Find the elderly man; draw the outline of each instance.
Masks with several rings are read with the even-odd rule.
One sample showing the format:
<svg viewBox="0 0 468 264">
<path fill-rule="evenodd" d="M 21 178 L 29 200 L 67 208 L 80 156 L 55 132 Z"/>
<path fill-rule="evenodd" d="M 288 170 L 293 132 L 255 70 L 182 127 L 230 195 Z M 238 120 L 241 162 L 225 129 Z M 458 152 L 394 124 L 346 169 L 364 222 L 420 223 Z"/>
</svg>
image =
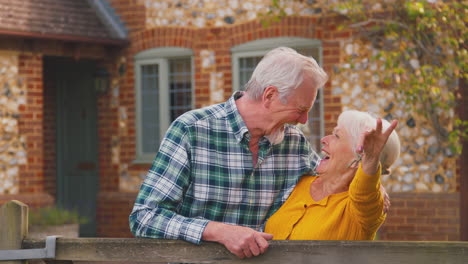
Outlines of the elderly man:
<svg viewBox="0 0 468 264">
<path fill-rule="evenodd" d="M 137 197 L 133 210 L 129 218 L 131 231 L 137 237 L 180 239 L 199 244 L 202 240 L 220 242 L 231 252 L 241 258 L 256 256 L 265 252 L 272 235 L 257 231 L 270 215 L 284 202 L 286 190 L 295 184 L 300 176 L 314 168 L 316 153 L 312 150 L 303 134 L 295 125 L 299 123 L 306 123 L 319 89 L 328 80 L 328 76 L 313 58 L 306 57 L 289 48 L 281 47 L 269 52 L 258 64 L 244 92 L 236 92 L 227 102 L 187 112 L 175 120 L 170 126 Z"/>
</svg>

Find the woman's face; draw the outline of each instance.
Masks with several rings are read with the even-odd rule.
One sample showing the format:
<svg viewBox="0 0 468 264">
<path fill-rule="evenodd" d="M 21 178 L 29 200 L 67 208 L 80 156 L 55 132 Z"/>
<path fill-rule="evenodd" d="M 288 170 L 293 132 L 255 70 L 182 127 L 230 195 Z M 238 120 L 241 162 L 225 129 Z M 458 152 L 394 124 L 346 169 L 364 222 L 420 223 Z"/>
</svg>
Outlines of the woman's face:
<svg viewBox="0 0 468 264">
<path fill-rule="evenodd" d="M 333 133 L 324 137 L 321 141 L 322 145 L 322 149 L 323 158 L 316 169 L 317 174 L 332 173 L 343 173 L 349 170 L 349 164 L 355 159 L 355 155 L 351 147 L 351 140 L 349 135 L 347 131 L 344 127 L 338 125 L 338 126 L 334 128 Z"/>
</svg>

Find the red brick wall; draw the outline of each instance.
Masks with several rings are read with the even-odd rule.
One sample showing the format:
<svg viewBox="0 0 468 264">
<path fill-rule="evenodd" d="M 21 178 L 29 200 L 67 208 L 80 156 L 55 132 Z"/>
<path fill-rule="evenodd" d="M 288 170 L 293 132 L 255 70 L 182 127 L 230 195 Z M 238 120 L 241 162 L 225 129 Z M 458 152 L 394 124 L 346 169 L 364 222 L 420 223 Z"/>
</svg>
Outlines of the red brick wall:
<svg viewBox="0 0 468 264">
<path fill-rule="evenodd" d="M 130 99 L 128 93 L 133 93 L 132 88 L 126 79 L 130 78 L 133 82 L 133 78 L 127 77 L 120 76 L 119 69 L 121 63 L 119 61 L 120 54 L 113 55 L 114 60 L 101 64 L 110 72 L 112 83 L 109 92 L 98 97 L 98 118 L 99 166 L 99 191 L 97 201 L 97 210 L 96 214 L 97 230 L 97 236 L 102 237 L 131 237 L 128 222 L 128 218 L 134 198 L 130 199 L 125 193 L 118 193 L 119 187 L 119 165 L 112 162 L 112 146 L 116 144 L 122 144 L 119 134 L 119 103 L 125 102 L 128 106 Z M 124 143 L 126 149 L 122 153 L 127 153 L 128 151 L 134 155 L 134 147 Z M 120 86 L 118 99 L 114 97 L 113 92 L 114 86 Z M 129 76 L 129 71 L 130 67 L 126 63 L 126 76 Z M 128 87 L 126 90 L 122 87 Z M 128 117 L 134 119 L 135 117 Z M 124 138 L 128 141 L 130 139 Z"/>
<path fill-rule="evenodd" d="M 44 134 L 42 121 L 43 119 L 43 90 L 42 67 L 42 56 L 37 54 L 23 54 L 19 56 L 19 75 L 23 77 L 26 84 L 27 90 L 26 94 L 27 102 L 25 106 L 20 108 L 19 129 L 19 133 L 25 138 L 25 142 L 27 155 L 27 164 L 20 166 L 19 176 L 19 193 L 40 193 L 44 191 L 45 182 L 44 177 L 44 165 L 43 161 L 44 153 L 43 147 L 44 141 Z"/>
<path fill-rule="evenodd" d="M 0 195 L 0 205 L 2 205 L 7 202 L 13 200 L 18 200 L 24 203 L 30 207 L 28 208 L 36 208 L 45 207 L 53 204 L 55 199 L 55 198 L 48 194 L 44 193 L 31 193 L 33 194 L 25 193 L 21 193 L 23 194 L 7 195 Z"/>
<path fill-rule="evenodd" d="M 428 241 L 453 241 L 460 240 L 460 214 L 459 201 L 460 197 L 458 193 L 442 193 L 438 194 L 432 193 L 390 193 L 391 202 L 391 206 L 386 220 L 379 232 L 379 239 L 386 240 L 405 240 Z"/>
<path fill-rule="evenodd" d="M 130 231 L 129 226 L 128 218 L 133 206 L 136 197 L 136 193 L 108 192 L 103 192 L 98 195 L 98 206 L 97 204 L 98 215 L 97 222 L 99 223 L 97 229 L 98 236 L 103 237 L 133 237 Z"/>
<path fill-rule="evenodd" d="M 119 175 L 117 166 L 112 164 L 111 146 L 116 143 L 113 140 L 113 136 L 118 135 L 118 105 L 112 102 L 113 93 L 112 88 L 116 84 L 110 84 L 109 91 L 104 94 L 100 94 L 97 99 L 98 136 L 99 150 L 98 148 L 99 180 L 100 192 L 113 192 L 118 190 L 118 179 Z M 112 57 L 101 63 L 100 65 L 109 71 L 111 81 L 119 77 L 118 68 L 119 64 L 117 59 L 119 54 L 115 53 Z"/>
<path fill-rule="evenodd" d="M 54 198 L 44 192 L 45 187 L 44 166 L 44 139 L 43 135 L 44 133 L 42 120 L 44 116 L 43 108 L 42 56 L 37 54 L 28 53 L 24 53 L 18 56 L 18 73 L 20 78 L 26 85 L 26 97 L 27 101 L 25 105 L 20 106 L 19 111 L 20 115 L 18 125 L 19 133 L 25 140 L 25 150 L 27 154 L 27 164 L 20 165 L 19 174 L 19 193 L 14 195 L 0 195 L 0 204 L 13 200 L 19 200 L 27 204 L 32 208 L 47 206 L 53 203 Z M 13 41 L 11 47 L 9 41 L 3 41 L 3 48 L 10 48 L 12 51 L 18 42 Z"/>
<path fill-rule="evenodd" d="M 143 1 L 133 0 L 108 0 L 112 7 L 120 17 L 121 20 L 124 21 L 125 26 L 129 31 L 134 32 L 144 29 L 145 23 L 146 14 L 145 13 L 145 9 L 143 5 Z"/>
</svg>

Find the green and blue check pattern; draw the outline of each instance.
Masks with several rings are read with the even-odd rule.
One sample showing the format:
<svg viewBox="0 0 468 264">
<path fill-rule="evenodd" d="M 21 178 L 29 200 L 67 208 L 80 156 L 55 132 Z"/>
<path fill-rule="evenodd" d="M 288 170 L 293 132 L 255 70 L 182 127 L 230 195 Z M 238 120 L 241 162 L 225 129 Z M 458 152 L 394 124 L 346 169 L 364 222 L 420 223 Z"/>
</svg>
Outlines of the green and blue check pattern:
<svg viewBox="0 0 468 264">
<path fill-rule="evenodd" d="M 227 102 L 188 112 L 181 116 L 171 124 L 137 197 L 133 210 L 129 218 L 131 230 L 138 237 L 179 239 L 199 244 L 205 227 L 210 220 L 239 225 L 258 229 L 271 214 L 278 209 L 287 197 L 287 191 L 296 184 L 299 177 L 314 167 L 316 154 L 311 149 L 302 132 L 294 126 L 287 125 L 285 129 L 285 137 L 282 143 L 272 146 L 266 138 L 260 140 L 258 160 L 256 167 L 252 166 L 252 155 L 248 146 L 250 135 L 237 109 L 234 100 L 243 95 L 237 92 Z"/>
</svg>

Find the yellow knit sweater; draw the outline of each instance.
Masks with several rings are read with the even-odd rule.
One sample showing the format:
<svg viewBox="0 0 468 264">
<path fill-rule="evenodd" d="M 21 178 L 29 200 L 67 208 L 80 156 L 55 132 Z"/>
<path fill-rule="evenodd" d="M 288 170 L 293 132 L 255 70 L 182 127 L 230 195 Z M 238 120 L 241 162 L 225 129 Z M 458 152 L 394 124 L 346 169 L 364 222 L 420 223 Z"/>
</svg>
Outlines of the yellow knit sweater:
<svg viewBox="0 0 468 264">
<path fill-rule="evenodd" d="M 383 198 L 380 192 L 380 169 L 379 167 L 377 175 L 366 175 L 360 165 L 350 186 L 348 191 L 330 195 L 319 201 L 314 201 L 309 192 L 311 183 L 318 177 L 314 176 L 303 176 L 283 206 L 266 222 L 265 232 L 273 234 L 275 240 L 373 240 L 378 229 L 384 221 L 386 216 L 383 212 Z"/>
</svg>

